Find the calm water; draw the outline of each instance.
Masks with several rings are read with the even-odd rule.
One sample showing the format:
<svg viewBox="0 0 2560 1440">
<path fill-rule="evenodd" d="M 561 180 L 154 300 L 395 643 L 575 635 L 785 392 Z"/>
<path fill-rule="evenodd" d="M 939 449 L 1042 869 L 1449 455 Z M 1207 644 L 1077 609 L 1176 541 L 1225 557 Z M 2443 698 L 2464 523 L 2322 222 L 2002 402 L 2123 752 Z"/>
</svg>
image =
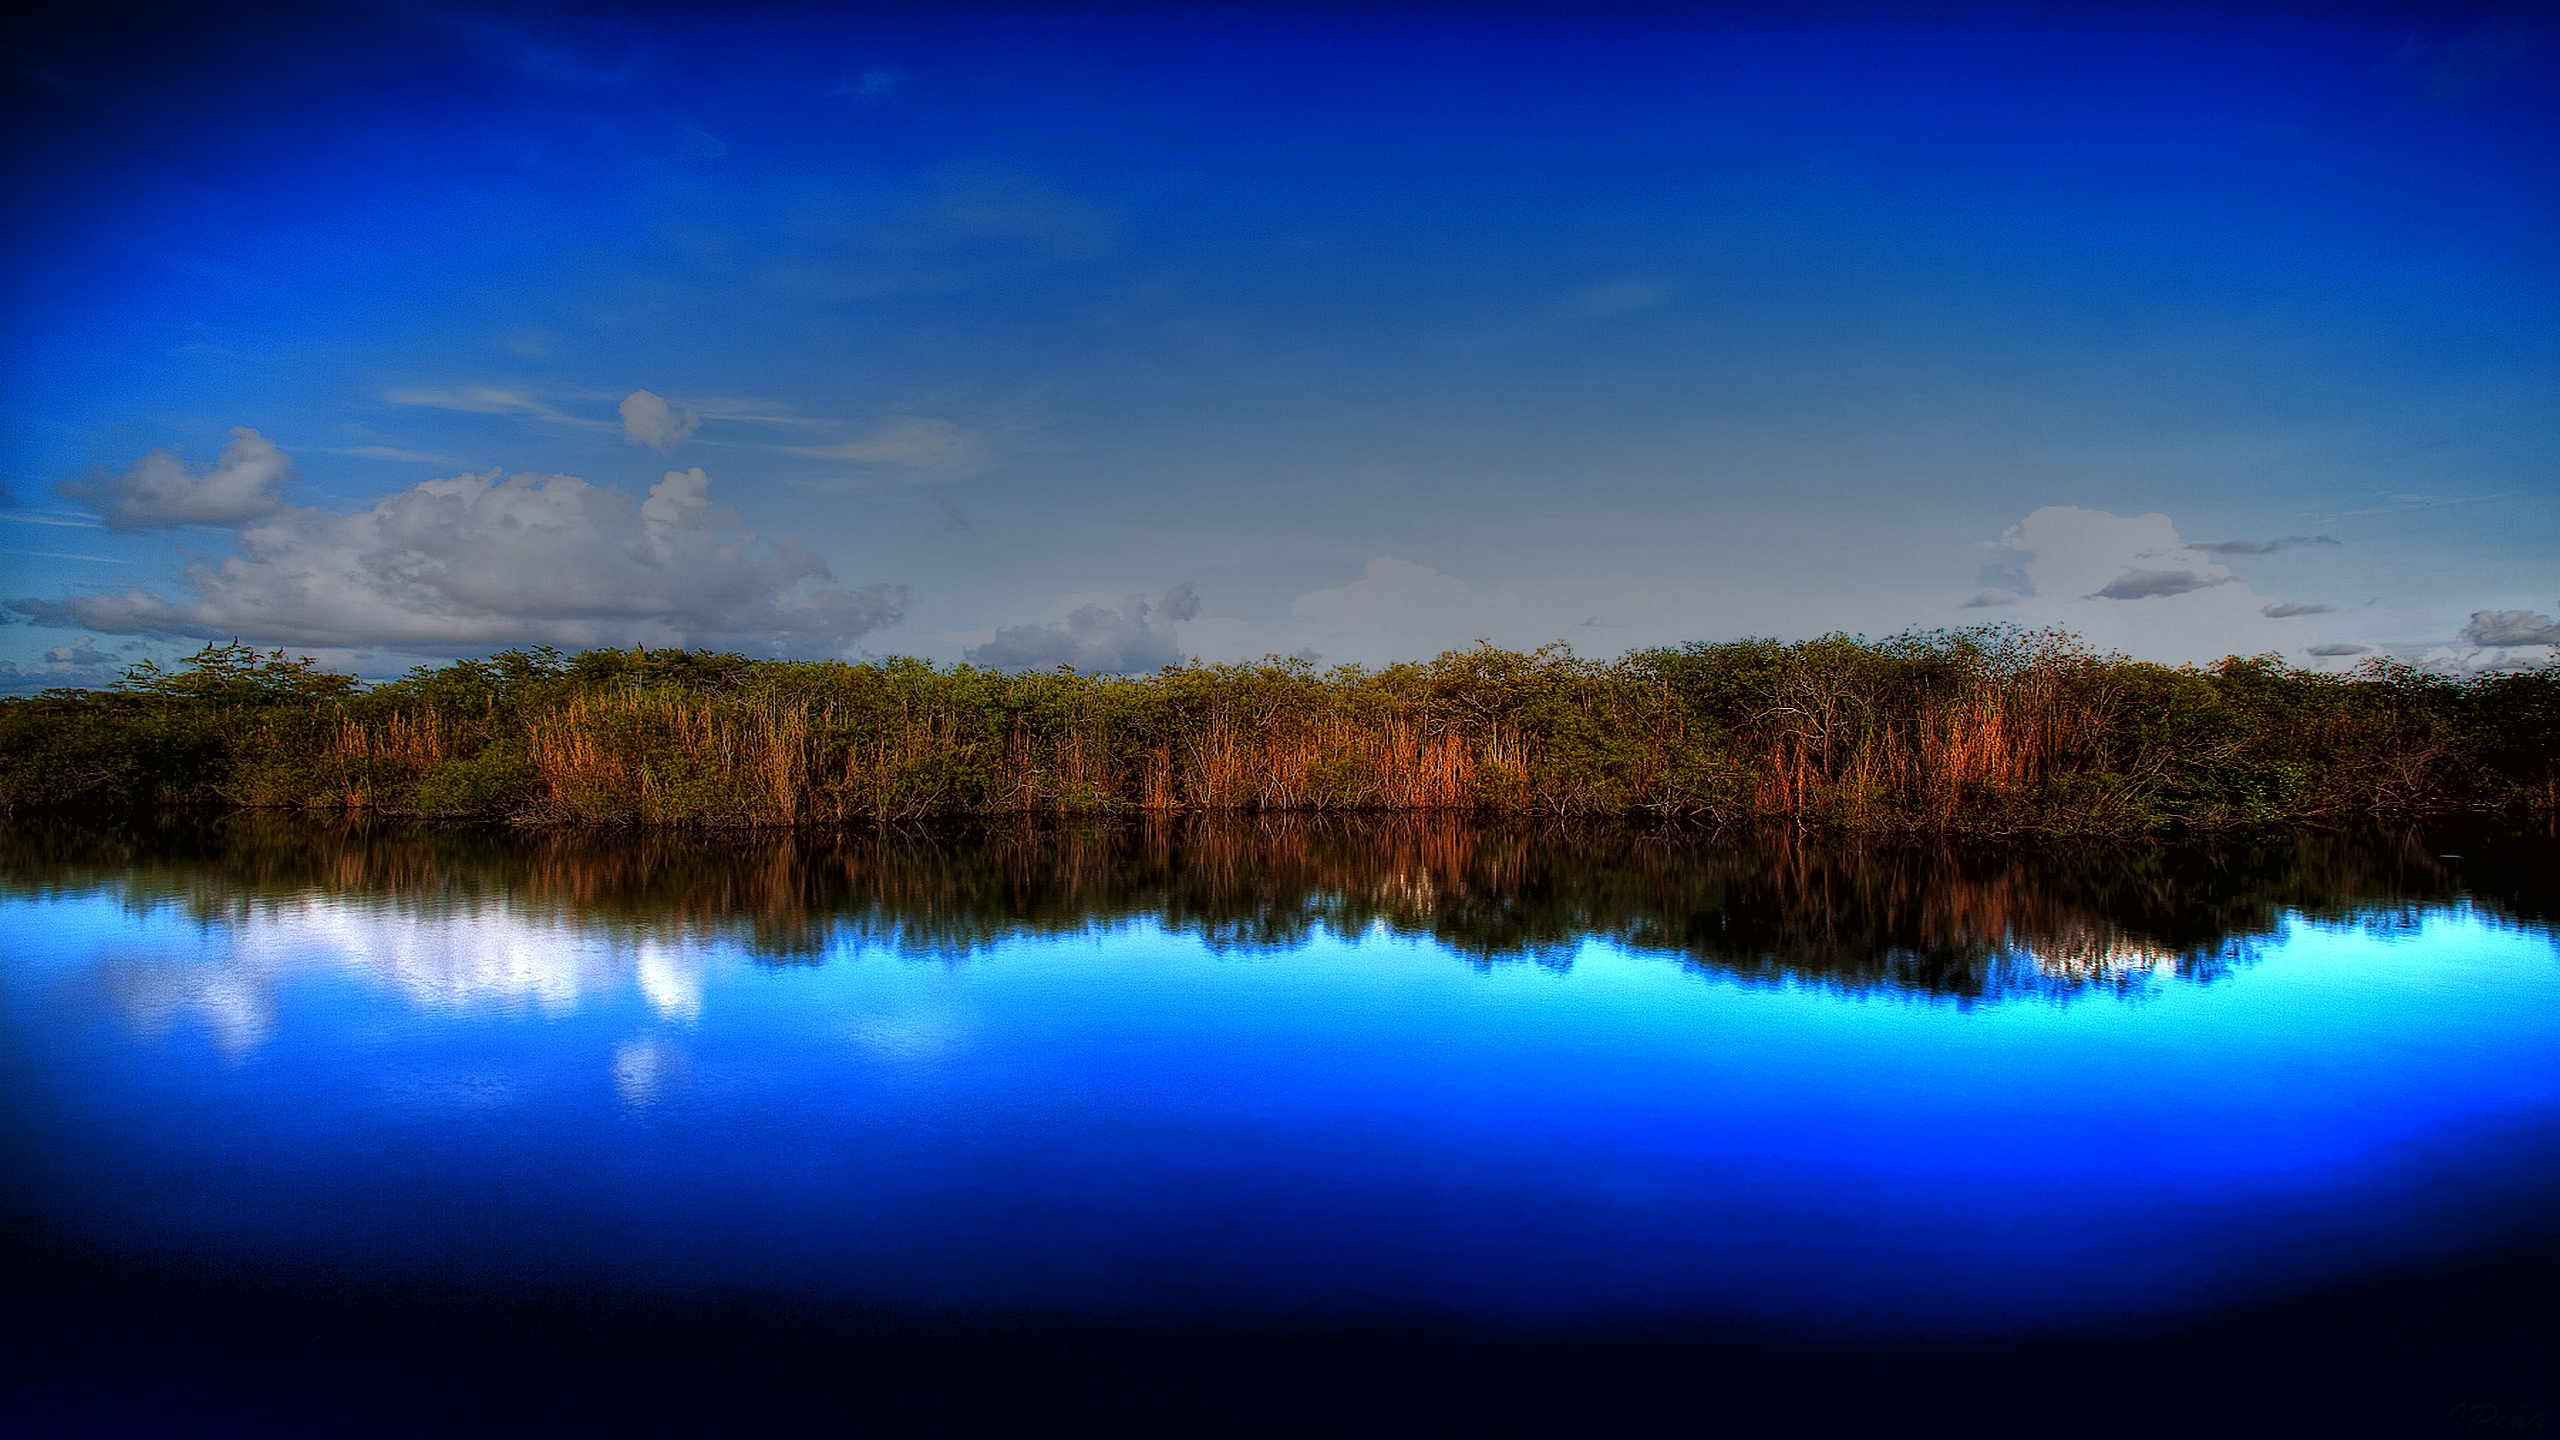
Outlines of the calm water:
<svg viewBox="0 0 2560 1440">
<path fill-rule="evenodd" d="M 2560 1210 L 2560 970 L 2546 848 L 2392 837 L 2122 853 L 1974 854 L 1414 823 L 900 834 L 821 841 L 550 839 L 250 825 L 120 834 L 19 828 L 0 847 L 0 1055 L 8 1209 L 79 1247 L 203 1264 L 678 1295 L 765 1293 L 917 1316 L 1048 1314 L 1286 1323 L 1388 1317 L 1541 1329 L 1732 1319 L 1798 1333 L 1988 1335 L 2152 1325 L 2400 1267 L 2455 1262 L 2547 1234 Z"/>
</svg>

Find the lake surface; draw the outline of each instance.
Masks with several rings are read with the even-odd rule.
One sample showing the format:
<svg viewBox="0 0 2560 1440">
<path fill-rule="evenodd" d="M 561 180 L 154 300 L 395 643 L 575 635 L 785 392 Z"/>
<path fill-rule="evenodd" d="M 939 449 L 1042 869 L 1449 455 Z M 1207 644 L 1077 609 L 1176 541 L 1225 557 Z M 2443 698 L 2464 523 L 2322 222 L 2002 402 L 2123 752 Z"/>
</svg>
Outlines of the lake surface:
<svg viewBox="0 0 2560 1440">
<path fill-rule="evenodd" d="M 2191 849 L 1962 851 L 1633 830 L 1302 821 L 773 838 L 527 837 L 245 822 L 112 832 L 20 826 L 0 846 L 0 1044 L 8 1211 L 60 1247 L 190 1269 L 650 1299 L 757 1296 L 936 1323 L 1044 1317 L 1179 1326 L 1445 1325 L 1508 1333 L 1641 1334 L 1705 1323 L 1832 1340 L 2150 1333 L 2242 1306 L 2548 1242 L 2560 1212 L 2560 973 L 2550 847 L 2521 840 L 2316 836 Z"/>
</svg>

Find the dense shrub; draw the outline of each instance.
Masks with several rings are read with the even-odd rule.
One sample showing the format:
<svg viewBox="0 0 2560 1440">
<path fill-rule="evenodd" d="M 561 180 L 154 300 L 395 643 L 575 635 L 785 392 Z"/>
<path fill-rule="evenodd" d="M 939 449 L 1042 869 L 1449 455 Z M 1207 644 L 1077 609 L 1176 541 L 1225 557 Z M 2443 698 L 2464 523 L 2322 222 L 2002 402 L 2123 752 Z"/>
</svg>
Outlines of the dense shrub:
<svg viewBox="0 0 2560 1440">
<path fill-rule="evenodd" d="M 2459 681 L 2380 661 L 2341 675 L 2297 670 L 2269 657 L 2173 668 L 2096 654 L 2062 633 L 1997 630 L 1687 645 L 1592 661 L 1558 646 L 1524 654 L 1483 646 L 1412 664 L 1318 672 L 1304 661 L 1188 666 L 1136 678 L 935 667 L 918 661 L 791 663 L 699 652 L 521 650 L 429 668 L 372 689 L 281 654 L 212 645 L 175 672 L 139 665 L 119 687 L 0 702 L 0 807 L 13 811 L 180 804 L 502 816 L 523 821 L 707 825 L 827 824 L 959 813 L 1407 810 L 1773 818 L 1829 827 L 1982 832 L 2146 832 L 2446 811 L 2553 809 L 2560 784 L 2560 671 L 2512 673 Z"/>
</svg>

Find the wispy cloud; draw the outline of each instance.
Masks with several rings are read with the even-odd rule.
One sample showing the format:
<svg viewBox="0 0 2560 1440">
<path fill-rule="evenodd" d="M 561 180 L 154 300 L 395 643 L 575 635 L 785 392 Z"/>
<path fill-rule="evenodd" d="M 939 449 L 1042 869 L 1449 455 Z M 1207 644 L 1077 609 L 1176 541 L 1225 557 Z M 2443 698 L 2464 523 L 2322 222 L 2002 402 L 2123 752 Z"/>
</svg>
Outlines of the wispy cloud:
<svg viewBox="0 0 2560 1440">
<path fill-rule="evenodd" d="M 1983 590 L 1963 603 L 1959 608 L 1971 609 L 1994 608 L 2009 608 L 2020 604 L 2022 596 L 1998 590 Z"/>
<path fill-rule="evenodd" d="M 1567 308 L 1574 314 L 1594 318 L 1625 314 L 1657 307 L 1672 295 L 1669 287 L 1653 280 L 1630 278 L 1584 286 L 1570 293 L 1567 298 Z"/>
<path fill-rule="evenodd" d="M 2186 548 L 2205 553 L 2220 555 L 2263 555 L 2290 548 L 2311 545 L 2340 545 L 2339 541 L 2327 535 L 2294 535 L 2265 540 L 2239 539 L 2209 542 L 2190 542 Z"/>
<path fill-rule="evenodd" d="M 320 447 L 326 453 L 415 464 L 442 465 L 458 465 L 467 463 L 463 458 L 439 453 L 417 451 L 389 445 L 364 445 L 348 447 Z"/>
<path fill-rule="evenodd" d="M 442 388 L 407 388 L 385 391 L 382 399 L 393 404 L 474 414 L 522 416 L 576 427 L 603 429 L 614 428 L 614 422 L 569 414 L 530 392 L 489 386 L 467 386 Z"/>
<path fill-rule="evenodd" d="M 2260 613 L 2267 618 L 2278 619 L 2332 613 L 2335 607 L 2327 604 L 2312 602 L 2282 602 L 2269 604 L 2261 608 Z"/>
<path fill-rule="evenodd" d="M 2306 653 L 2314 657 L 2329 658 L 2368 654 L 2371 647 L 2361 644 L 2333 642 L 2314 644 L 2306 647 Z"/>
<path fill-rule="evenodd" d="M 22 514 L 0 515 L 0 520 L 33 525 L 70 528 L 102 528 L 100 522 L 94 520 L 74 519 Z"/>
<path fill-rule="evenodd" d="M 2409 494 L 2392 495 L 2381 505 L 2342 512 L 2325 518 L 2338 519 L 2464 505 L 2506 498 L 2513 492 L 2499 492 L 2490 494 L 2467 496 L 2436 496 Z"/>
<path fill-rule="evenodd" d="M 930 481 L 980 473 L 991 462 L 990 448 L 983 435 L 946 419 L 919 416 L 903 416 L 881 422 L 860 438 L 835 444 L 776 447 L 786 453 L 830 460 L 848 461 L 897 473 L 897 478 L 909 481 Z"/>
<path fill-rule="evenodd" d="M 54 558 L 110 564 L 129 565 L 135 563 L 128 559 L 69 552 L 57 552 L 16 549 L 0 549 L 0 554 L 31 557 Z"/>
</svg>

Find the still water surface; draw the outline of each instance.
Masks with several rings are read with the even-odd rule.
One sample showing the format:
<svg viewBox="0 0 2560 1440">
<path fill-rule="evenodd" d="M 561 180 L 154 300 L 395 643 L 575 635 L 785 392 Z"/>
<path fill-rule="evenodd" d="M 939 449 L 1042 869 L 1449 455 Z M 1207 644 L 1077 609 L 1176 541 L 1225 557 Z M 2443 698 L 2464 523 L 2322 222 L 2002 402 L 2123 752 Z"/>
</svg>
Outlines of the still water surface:
<svg viewBox="0 0 2560 1440">
<path fill-rule="evenodd" d="M 1983 1334 L 2150 1325 L 2396 1267 L 2449 1263 L 2542 1235 L 2560 1212 L 2560 967 L 2544 848 L 2325 836 L 2198 851 L 1963 853 L 1599 830 L 1504 830 L 1419 822 L 908 833 L 794 840 L 553 839 L 247 824 L 126 834 L 18 829 L 0 849 L 0 1055 L 8 1209 L 86 1247 L 200 1263 L 658 1294 L 767 1294 L 923 1316 L 1036 1314 L 1292 1323 L 1382 1319 L 1535 1327 L 1735 1320 L 1802 1332 Z"/>
</svg>

